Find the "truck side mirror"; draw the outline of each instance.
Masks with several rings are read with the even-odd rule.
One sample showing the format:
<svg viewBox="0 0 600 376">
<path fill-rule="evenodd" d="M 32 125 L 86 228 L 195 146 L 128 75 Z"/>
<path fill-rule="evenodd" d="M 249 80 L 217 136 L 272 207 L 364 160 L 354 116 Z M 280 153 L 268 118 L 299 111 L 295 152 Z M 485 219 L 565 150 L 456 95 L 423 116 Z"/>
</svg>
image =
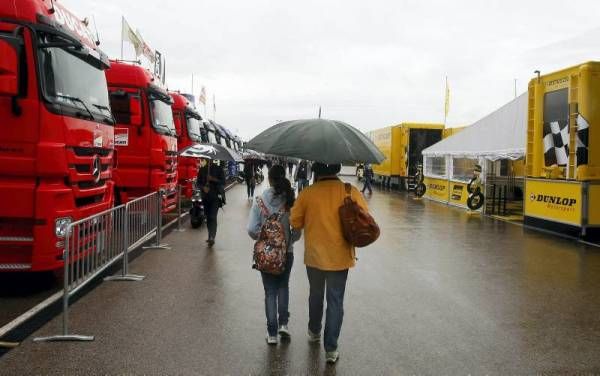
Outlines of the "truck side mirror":
<svg viewBox="0 0 600 376">
<path fill-rule="evenodd" d="M 19 93 L 19 60 L 21 48 L 19 39 L 8 36 L 0 37 L 0 61 L 0 96 L 16 97 Z"/>
<path fill-rule="evenodd" d="M 142 124 L 141 98 L 138 96 L 132 96 L 129 96 L 130 124 L 137 126 L 141 126 Z"/>
</svg>

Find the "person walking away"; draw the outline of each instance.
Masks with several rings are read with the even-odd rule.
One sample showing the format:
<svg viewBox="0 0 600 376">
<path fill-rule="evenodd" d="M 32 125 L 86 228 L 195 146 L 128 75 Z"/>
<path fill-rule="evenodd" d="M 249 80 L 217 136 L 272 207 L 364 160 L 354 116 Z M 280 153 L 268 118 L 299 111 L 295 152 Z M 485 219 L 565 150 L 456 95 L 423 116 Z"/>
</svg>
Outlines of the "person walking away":
<svg viewBox="0 0 600 376">
<path fill-rule="evenodd" d="M 217 217 L 219 208 L 222 206 L 224 199 L 223 195 L 225 182 L 225 178 L 223 169 L 217 161 L 209 161 L 199 169 L 197 180 L 197 185 L 202 191 L 202 198 L 207 221 L 208 235 L 207 244 L 212 247 L 214 245 L 217 231 Z"/>
<path fill-rule="evenodd" d="M 309 166 L 307 161 L 306 160 L 302 160 L 298 165 L 296 171 L 294 179 L 297 183 L 298 187 L 298 193 L 299 193 L 305 188 L 308 186 L 309 178 Z"/>
<path fill-rule="evenodd" d="M 256 167 L 253 162 L 247 161 L 244 166 L 244 177 L 246 181 L 247 189 L 247 195 L 248 201 L 254 197 L 254 193 L 256 184 Z"/>
<path fill-rule="evenodd" d="M 282 274 L 278 275 L 261 272 L 261 276 L 265 293 L 265 311 L 267 322 L 267 343 L 273 345 L 278 343 L 277 332 L 283 338 L 289 338 L 290 334 L 288 329 L 289 313 L 288 309 L 289 303 L 289 278 L 294 259 L 293 252 L 293 243 L 300 238 L 300 231 L 292 231 L 289 222 L 289 212 L 295 200 L 290 181 L 285 176 L 285 167 L 277 165 L 269 169 L 268 176 L 270 188 L 264 191 L 261 197 L 256 198 L 250 211 L 247 231 L 251 238 L 257 240 L 263 225 L 270 215 L 279 212 L 284 214 L 279 218 L 284 229 L 287 247 L 285 269 Z"/>
<path fill-rule="evenodd" d="M 365 164 L 364 169 L 364 184 L 363 188 L 361 192 L 364 194 L 367 189 L 368 189 L 370 196 L 372 193 L 372 180 L 374 175 L 373 171 L 372 166 L 371 164 Z"/>
<path fill-rule="evenodd" d="M 288 165 L 288 170 L 290 178 L 292 177 L 293 170 L 294 164 L 294 163 L 290 161 L 286 164 Z"/>
<path fill-rule="evenodd" d="M 344 310 L 343 303 L 347 277 L 349 269 L 355 265 L 355 249 L 344 239 L 339 214 L 339 210 L 346 196 L 345 184 L 336 176 L 342 168 L 340 164 L 330 165 L 315 162 L 313 169 L 315 176 L 315 183 L 301 192 L 291 210 L 290 221 L 292 228 L 298 230 L 304 229 L 305 252 L 304 257 L 310 289 L 309 298 L 309 314 L 308 333 L 309 341 L 314 342 L 320 341 L 321 336 L 324 296 L 327 303 L 325 326 L 323 334 L 327 363 L 335 363 L 339 358 L 338 341 L 341 330 Z M 366 202 L 356 187 L 351 187 L 351 196 L 363 209 L 368 210 Z"/>
</svg>

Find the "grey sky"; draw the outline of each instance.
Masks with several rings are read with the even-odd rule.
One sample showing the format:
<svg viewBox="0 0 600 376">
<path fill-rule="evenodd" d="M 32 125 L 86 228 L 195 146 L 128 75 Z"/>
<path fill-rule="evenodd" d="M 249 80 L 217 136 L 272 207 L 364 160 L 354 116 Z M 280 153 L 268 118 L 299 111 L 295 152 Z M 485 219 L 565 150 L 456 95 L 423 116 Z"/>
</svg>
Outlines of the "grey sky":
<svg viewBox="0 0 600 376">
<path fill-rule="evenodd" d="M 167 56 L 167 82 L 170 89 L 191 91 L 191 73 L 195 75 L 195 94 L 205 85 L 210 99 L 216 93 L 217 111 L 216 120 L 247 139 L 277 121 L 316 116 L 319 104 L 323 107 L 324 117 L 343 120 L 363 130 L 373 129 L 406 121 L 442 122 L 443 118 L 444 94 L 444 77 L 448 76 L 451 92 L 449 126 L 472 123 L 513 98 L 515 77 L 519 92 L 524 92 L 535 69 L 547 72 L 585 61 L 600 59 L 600 26 L 598 19 L 600 4 L 597 0 L 577 1 L 535 0 L 476 1 L 328 0 L 279 1 L 111 0 L 63 0 L 64 4 L 81 17 L 95 15 L 104 50 L 112 57 L 120 56 L 121 16 L 125 16 L 131 25 L 139 29 L 147 43 Z M 133 58 L 132 47 L 125 45 L 125 58 Z M 208 107 L 212 118 L 212 98 Z"/>
</svg>

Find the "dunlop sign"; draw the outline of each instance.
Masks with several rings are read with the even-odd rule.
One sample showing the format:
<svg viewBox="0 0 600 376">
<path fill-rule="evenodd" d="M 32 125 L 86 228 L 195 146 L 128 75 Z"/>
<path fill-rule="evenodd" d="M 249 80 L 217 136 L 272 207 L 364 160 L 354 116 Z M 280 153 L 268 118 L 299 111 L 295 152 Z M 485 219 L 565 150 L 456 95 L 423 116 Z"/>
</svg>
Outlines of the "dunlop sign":
<svg viewBox="0 0 600 376">
<path fill-rule="evenodd" d="M 528 179 L 526 183 L 525 212 L 525 216 L 535 217 L 543 219 L 577 226 L 581 226 L 582 216 L 582 189 L 581 184 L 577 182 L 569 183 Z"/>
<path fill-rule="evenodd" d="M 426 197 L 435 200 L 439 201 L 448 202 L 448 186 L 449 182 L 447 180 L 425 177 L 424 182 L 426 186 Z"/>
</svg>

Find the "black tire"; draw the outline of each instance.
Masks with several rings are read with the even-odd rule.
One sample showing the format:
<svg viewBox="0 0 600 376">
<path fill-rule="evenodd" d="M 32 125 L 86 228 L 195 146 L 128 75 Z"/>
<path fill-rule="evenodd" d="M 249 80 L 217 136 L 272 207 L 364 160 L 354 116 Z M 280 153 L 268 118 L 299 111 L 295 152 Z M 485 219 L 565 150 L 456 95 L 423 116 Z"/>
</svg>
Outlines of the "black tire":
<svg viewBox="0 0 600 376">
<path fill-rule="evenodd" d="M 196 229 L 200 227 L 201 227 L 204 222 L 204 217 L 202 213 L 200 208 L 196 207 L 192 207 L 190 210 L 190 223 L 192 228 Z"/>
<path fill-rule="evenodd" d="M 484 197 L 482 193 L 480 192 L 470 194 L 467 200 L 467 205 L 469 209 L 473 210 L 477 210 L 479 209 L 483 206 L 484 202 Z"/>
<path fill-rule="evenodd" d="M 420 198 L 421 197 L 423 197 L 426 192 L 426 188 L 425 184 L 421 183 L 419 184 L 417 184 L 414 190 L 416 196 Z"/>
</svg>

